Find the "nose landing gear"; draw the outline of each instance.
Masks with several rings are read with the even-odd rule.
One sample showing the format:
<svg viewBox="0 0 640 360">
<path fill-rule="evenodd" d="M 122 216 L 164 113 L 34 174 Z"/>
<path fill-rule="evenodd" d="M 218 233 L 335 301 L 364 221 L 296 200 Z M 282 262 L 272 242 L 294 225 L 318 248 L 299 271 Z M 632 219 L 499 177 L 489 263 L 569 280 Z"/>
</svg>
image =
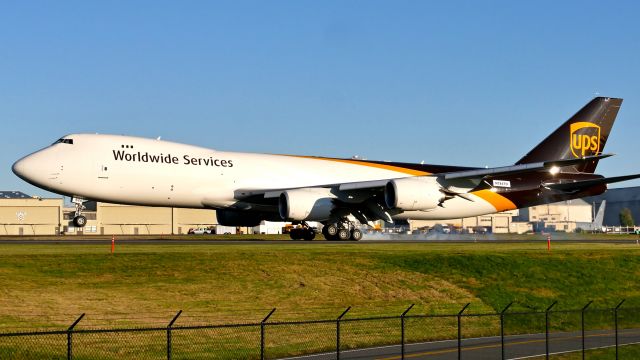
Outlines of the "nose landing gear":
<svg viewBox="0 0 640 360">
<path fill-rule="evenodd" d="M 86 225 L 87 221 L 86 217 L 82 214 L 82 210 L 86 209 L 86 207 L 82 204 L 87 201 L 87 200 L 80 198 L 72 197 L 71 201 L 75 206 L 75 212 L 74 217 L 72 221 L 74 225 L 74 226 L 82 228 Z"/>
</svg>

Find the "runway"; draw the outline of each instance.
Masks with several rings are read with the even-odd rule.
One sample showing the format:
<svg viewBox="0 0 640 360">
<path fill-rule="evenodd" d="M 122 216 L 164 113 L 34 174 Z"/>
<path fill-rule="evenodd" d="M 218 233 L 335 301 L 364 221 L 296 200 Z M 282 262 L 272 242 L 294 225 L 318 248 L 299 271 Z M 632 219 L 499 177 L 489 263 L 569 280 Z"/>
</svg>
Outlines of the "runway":
<svg viewBox="0 0 640 360">
<path fill-rule="evenodd" d="M 301 245 L 363 245 L 361 246 L 380 244 L 471 244 L 475 243 L 494 244 L 510 244 L 547 243 L 545 239 L 536 240 L 532 239 L 525 240 L 519 239 L 508 240 L 502 239 L 459 239 L 453 238 L 445 240 L 417 239 L 408 240 L 399 238 L 393 238 L 377 240 L 343 241 L 329 241 L 318 239 L 312 241 L 294 240 L 270 240 L 252 239 L 248 234 L 246 238 L 234 240 L 206 239 L 201 238 L 195 239 L 175 239 L 159 237 L 152 237 L 138 238 L 131 236 L 116 236 L 115 241 L 119 244 L 142 245 L 258 245 L 282 245 L 286 246 Z M 93 238 L 53 237 L 24 239 L 19 237 L 1 237 L 0 244 L 6 245 L 102 245 L 111 243 L 111 238 Z M 628 244 L 637 244 L 637 240 L 625 239 L 560 239 L 552 241 L 556 243 Z"/>
<path fill-rule="evenodd" d="M 401 236 L 392 236 L 382 239 L 366 239 L 358 241 L 329 241 L 317 238 L 313 241 L 295 240 L 265 240 L 251 237 L 251 235 L 237 239 L 198 238 L 191 239 L 183 237 L 178 239 L 169 237 L 148 237 L 124 236 L 115 236 L 115 240 L 118 244 L 139 245 L 261 245 L 281 245 L 285 246 L 300 245 L 364 245 L 387 244 L 472 244 L 476 243 L 483 244 L 535 244 L 546 243 L 547 239 L 503 239 L 479 238 L 475 239 L 461 238 L 452 235 L 445 239 L 441 238 L 435 239 L 408 239 Z M 78 238 L 71 236 L 46 236 L 35 238 L 24 238 L 17 237 L 0 237 L 0 244 L 6 245 L 102 245 L 111 243 L 111 237 L 86 237 Z M 593 244 L 637 244 L 638 240 L 609 238 L 591 239 L 572 239 L 553 239 L 553 243 L 574 244 L 584 243 Z"/>
<path fill-rule="evenodd" d="M 545 333 L 537 334 L 505 336 L 505 359 L 524 359 L 545 356 Z M 405 358 L 431 360 L 453 360 L 458 358 L 457 339 L 405 345 Z M 467 339 L 462 339 L 461 358 L 466 360 L 501 359 L 501 341 L 499 336 L 479 338 Z M 399 345 L 355 350 L 340 351 L 340 359 L 363 359 L 396 360 L 401 359 L 401 349 Z M 570 352 L 581 351 L 582 347 L 581 332 L 550 333 L 549 342 L 549 354 L 558 354 Z M 586 331 L 585 336 L 585 350 L 611 347 L 615 346 L 615 336 L 613 331 Z M 629 329 L 619 331 L 619 345 L 640 344 L 640 329 Z M 335 352 L 287 358 L 289 360 L 323 360 L 336 358 Z"/>
<path fill-rule="evenodd" d="M 336 241 L 316 240 L 312 241 L 290 240 L 258 240 L 249 238 L 244 240 L 189 239 L 181 240 L 173 239 L 153 238 L 139 239 L 128 237 L 116 238 L 116 242 L 120 244 L 157 245 L 307 245 L 311 246 L 316 245 L 343 245 L 347 244 L 354 245 L 395 244 L 455 244 L 492 243 L 496 244 L 537 243 L 546 243 L 546 240 L 487 240 L 483 239 L 473 240 L 373 240 L 347 241 Z M 0 239 L 0 244 L 17 245 L 102 245 L 111 243 L 111 239 L 26 239 L 15 238 L 11 239 Z M 636 240 L 596 240 L 592 239 L 584 240 L 579 240 L 571 239 L 569 240 L 556 240 L 557 243 L 591 243 L 614 244 L 636 244 Z"/>
</svg>

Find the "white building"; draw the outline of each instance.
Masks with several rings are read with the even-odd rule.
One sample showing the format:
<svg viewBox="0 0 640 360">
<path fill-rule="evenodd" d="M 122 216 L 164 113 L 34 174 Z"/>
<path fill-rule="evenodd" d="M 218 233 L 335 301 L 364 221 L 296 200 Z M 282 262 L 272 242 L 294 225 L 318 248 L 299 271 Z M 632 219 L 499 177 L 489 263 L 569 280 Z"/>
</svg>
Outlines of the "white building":
<svg viewBox="0 0 640 360">
<path fill-rule="evenodd" d="M 524 233 L 532 230 L 532 226 L 526 221 L 518 221 L 519 209 L 492 214 L 473 217 L 445 220 L 409 220 L 411 230 L 428 228 L 432 228 L 439 225 L 454 229 L 471 233 L 482 233 L 486 232 L 497 233 Z"/>
<path fill-rule="evenodd" d="M 538 226 L 548 230 L 562 231 L 567 232 L 574 232 L 578 226 L 578 223 L 589 223 L 593 222 L 593 205 L 581 199 L 575 199 L 554 203 L 535 206 L 521 210 L 520 219 L 532 223 L 538 224 Z"/>
</svg>

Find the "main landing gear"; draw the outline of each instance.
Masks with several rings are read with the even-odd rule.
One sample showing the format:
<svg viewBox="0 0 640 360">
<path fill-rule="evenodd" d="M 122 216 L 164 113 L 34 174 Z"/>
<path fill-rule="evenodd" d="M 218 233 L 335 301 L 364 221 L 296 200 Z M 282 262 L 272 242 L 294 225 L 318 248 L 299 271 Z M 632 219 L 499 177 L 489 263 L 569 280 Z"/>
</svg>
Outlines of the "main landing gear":
<svg viewBox="0 0 640 360">
<path fill-rule="evenodd" d="M 86 207 L 82 204 L 87 201 L 85 199 L 73 197 L 71 201 L 75 206 L 75 213 L 74 217 L 72 221 L 75 227 L 79 227 L 81 228 L 85 226 L 87 222 L 87 221 L 86 217 L 82 215 L 82 210 L 86 209 Z"/>
<path fill-rule="evenodd" d="M 361 230 L 356 227 L 353 222 L 348 221 L 344 220 L 336 223 L 329 223 L 325 225 L 322 229 L 322 233 L 327 240 L 351 240 L 358 241 L 362 239 L 363 235 Z"/>
<path fill-rule="evenodd" d="M 290 236 L 292 240 L 303 240 L 310 241 L 314 239 L 316 235 L 316 231 L 312 228 L 305 222 L 301 222 L 302 227 L 296 227 L 290 230 Z"/>
</svg>

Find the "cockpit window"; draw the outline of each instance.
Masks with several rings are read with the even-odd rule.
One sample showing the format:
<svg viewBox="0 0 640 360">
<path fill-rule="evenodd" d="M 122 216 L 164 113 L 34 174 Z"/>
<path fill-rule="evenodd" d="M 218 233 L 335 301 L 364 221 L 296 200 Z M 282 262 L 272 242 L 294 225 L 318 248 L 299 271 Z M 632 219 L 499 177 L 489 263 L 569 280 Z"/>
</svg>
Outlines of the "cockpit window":
<svg viewBox="0 0 640 360">
<path fill-rule="evenodd" d="M 73 144 L 73 139 L 70 139 L 62 138 L 58 140 L 53 144 L 62 143 L 69 144 Z"/>
</svg>

